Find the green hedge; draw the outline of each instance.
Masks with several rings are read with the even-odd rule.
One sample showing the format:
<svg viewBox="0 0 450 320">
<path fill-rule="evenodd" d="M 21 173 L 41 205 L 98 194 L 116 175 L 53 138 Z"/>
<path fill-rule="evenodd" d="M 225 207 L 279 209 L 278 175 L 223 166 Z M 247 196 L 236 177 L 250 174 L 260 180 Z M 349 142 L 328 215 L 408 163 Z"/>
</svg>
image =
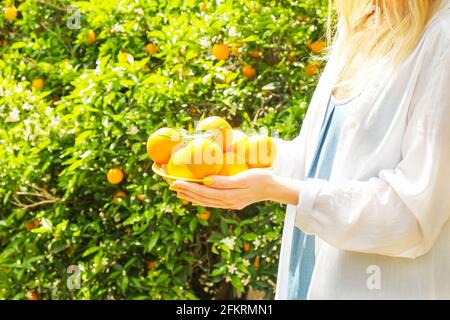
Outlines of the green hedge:
<svg viewBox="0 0 450 320">
<path fill-rule="evenodd" d="M 165 182 L 151 172 L 145 149 L 146 137 L 160 126 L 190 128 L 203 114 L 223 116 L 234 126 L 250 132 L 266 128 L 287 139 L 297 134 L 317 79 L 306 72 L 306 65 L 321 58 L 309 50 L 307 43 L 323 37 L 328 1 L 245 1 L 143 0 L 75 1 L 25 0 L 21 1 L 2 1 L 3 7 L 16 5 L 19 15 L 12 21 L 0 16 L 0 298 L 17 299 L 157 299 L 241 297 L 250 288 L 265 291 L 265 298 L 273 298 L 284 208 L 274 203 L 259 203 L 241 212 L 209 209 L 184 204 L 169 191 Z M 212 45 L 219 42 L 240 46 L 240 55 L 224 61 L 216 61 L 211 54 Z M 106 171 L 112 167 L 122 167 L 127 176 L 117 187 L 106 182 Z M 257 68 L 257 79 L 248 80 L 239 71 L 247 63 Z M 154 43 L 158 51 L 152 55 L 144 50 L 146 43 Z M 96 43 L 87 44 L 86 39 L 90 29 L 96 33 Z M 44 89 L 32 88 L 32 80 L 44 79 Z M 114 201 L 114 193 L 121 190 L 126 193 L 126 199 Z M 198 218 L 206 209 L 212 213 L 208 222 Z M 263 55 L 260 59 L 251 58 L 248 53 L 255 49 Z M 68 267 L 76 266 L 75 273 Z"/>
</svg>

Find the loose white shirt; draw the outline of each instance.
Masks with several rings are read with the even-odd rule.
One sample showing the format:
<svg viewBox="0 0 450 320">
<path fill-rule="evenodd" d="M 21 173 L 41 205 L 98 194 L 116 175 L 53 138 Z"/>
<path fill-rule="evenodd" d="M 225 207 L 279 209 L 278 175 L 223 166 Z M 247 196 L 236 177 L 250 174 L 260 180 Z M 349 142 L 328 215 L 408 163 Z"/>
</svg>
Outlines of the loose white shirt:
<svg viewBox="0 0 450 320">
<path fill-rule="evenodd" d="M 303 181 L 298 205 L 288 205 L 283 231 L 276 294 L 276 299 L 285 299 L 293 226 L 316 236 L 316 262 L 308 295 L 308 299 L 450 299 L 450 49 L 450 1 L 428 24 L 416 48 L 400 67 L 386 67 L 380 62 L 379 72 L 373 75 L 365 90 L 346 107 L 350 109 L 342 129 L 332 171 L 329 181 L 305 178 L 319 138 L 320 127 L 331 92 L 341 68 L 332 55 L 322 75 L 305 117 L 299 136 L 292 141 L 277 140 L 278 154 L 274 168 L 275 174 Z"/>
</svg>

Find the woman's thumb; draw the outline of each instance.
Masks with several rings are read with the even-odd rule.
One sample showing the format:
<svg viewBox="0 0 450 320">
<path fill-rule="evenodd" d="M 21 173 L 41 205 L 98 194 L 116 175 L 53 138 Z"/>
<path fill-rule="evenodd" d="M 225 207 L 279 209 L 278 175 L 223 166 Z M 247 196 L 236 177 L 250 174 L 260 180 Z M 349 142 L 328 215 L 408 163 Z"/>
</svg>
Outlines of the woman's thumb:
<svg viewBox="0 0 450 320">
<path fill-rule="evenodd" d="M 206 177 L 203 179 L 203 183 L 207 186 L 215 188 L 223 189 L 234 188 L 242 187 L 239 177 L 236 175 L 234 176 L 210 176 Z"/>
</svg>

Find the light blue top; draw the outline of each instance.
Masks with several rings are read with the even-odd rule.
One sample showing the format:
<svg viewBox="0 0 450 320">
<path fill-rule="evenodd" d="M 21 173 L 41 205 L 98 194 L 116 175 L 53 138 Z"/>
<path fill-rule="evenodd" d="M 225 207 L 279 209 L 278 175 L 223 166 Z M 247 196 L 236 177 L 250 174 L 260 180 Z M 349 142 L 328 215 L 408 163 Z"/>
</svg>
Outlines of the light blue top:
<svg viewBox="0 0 450 320">
<path fill-rule="evenodd" d="M 322 126 L 318 144 L 313 161 L 307 176 L 309 178 L 315 178 L 325 180 L 329 179 L 341 129 L 345 119 L 347 111 L 346 104 L 350 101 L 338 102 L 331 96 L 328 105 L 324 120 Z M 294 226 L 290 258 L 289 271 L 288 291 L 287 298 L 294 300 L 302 300 L 306 299 L 311 278 L 315 262 L 315 255 L 314 236 L 310 235 L 306 235 L 298 228 Z"/>
</svg>

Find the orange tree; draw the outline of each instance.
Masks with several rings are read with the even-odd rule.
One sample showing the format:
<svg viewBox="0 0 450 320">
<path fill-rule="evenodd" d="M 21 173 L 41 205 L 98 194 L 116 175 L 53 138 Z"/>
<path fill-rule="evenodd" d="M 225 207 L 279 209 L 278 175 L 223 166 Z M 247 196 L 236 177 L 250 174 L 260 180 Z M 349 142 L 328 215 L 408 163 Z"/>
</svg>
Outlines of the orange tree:
<svg viewBox="0 0 450 320">
<path fill-rule="evenodd" d="M 241 297 L 250 287 L 265 292 L 266 299 L 273 297 L 284 208 L 271 202 L 254 205 L 240 212 L 202 208 L 183 203 L 168 190 L 165 182 L 151 172 L 144 145 L 148 135 L 160 127 L 188 128 L 204 114 L 223 116 L 234 126 L 249 131 L 267 128 L 289 139 L 297 134 L 316 82 L 319 69 L 327 1 L 267 1 L 261 0 L 223 1 L 167 0 L 149 1 L 113 0 L 107 1 L 7 0 L 1 2 L 3 11 L 0 22 L 0 298 L 31 299 L 144 299 Z"/>
</svg>

